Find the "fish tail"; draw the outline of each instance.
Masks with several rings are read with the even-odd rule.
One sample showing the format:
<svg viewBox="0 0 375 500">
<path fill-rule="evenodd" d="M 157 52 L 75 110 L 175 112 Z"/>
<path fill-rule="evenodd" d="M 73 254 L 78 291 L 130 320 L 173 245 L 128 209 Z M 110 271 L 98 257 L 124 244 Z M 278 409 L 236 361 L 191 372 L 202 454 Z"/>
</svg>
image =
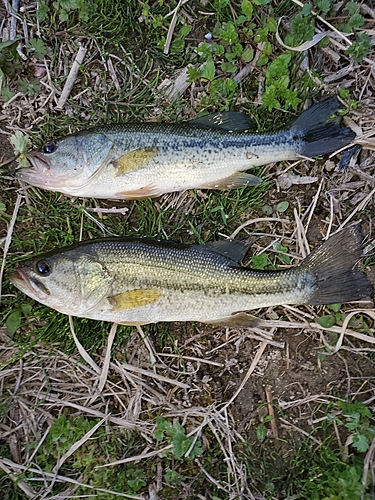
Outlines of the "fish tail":
<svg viewBox="0 0 375 500">
<path fill-rule="evenodd" d="M 353 225 L 344 229 L 331 237 L 323 244 L 312 252 L 300 265 L 312 279 L 313 285 L 312 287 L 313 291 L 308 303 L 312 305 L 318 305 L 349 302 L 370 296 L 373 289 L 372 285 L 365 274 L 357 267 L 358 262 L 363 257 L 363 240 L 361 226 L 357 225 Z"/>
<path fill-rule="evenodd" d="M 310 107 L 299 116 L 292 125 L 291 130 L 300 133 L 302 131 L 303 146 L 299 153 L 304 156 L 311 157 L 318 156 L 338 150 L 350 143 L 356 136 L 355 132 L 348 128 L 340 126 L 340 117 L 332 118 L 333 114 L 340 109 L 341 106 L 336 95 L 317 103 Z"/>
</svg>

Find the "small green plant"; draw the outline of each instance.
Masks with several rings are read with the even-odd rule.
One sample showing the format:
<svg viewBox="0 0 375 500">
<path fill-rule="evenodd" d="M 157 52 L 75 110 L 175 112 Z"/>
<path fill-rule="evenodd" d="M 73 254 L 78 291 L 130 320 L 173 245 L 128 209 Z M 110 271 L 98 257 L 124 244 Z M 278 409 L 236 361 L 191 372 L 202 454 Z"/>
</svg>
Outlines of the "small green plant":
<svg viewBox="0 0 375 500">
<path fill-rule="evenodd" d="M 256 435 L 259 442 L 263 442 L 266 439 L 267 435 L 267 428 L 265 424 L 271 421 L 274 417 L 271 415 L 266 415 L 265 417 L 261 419 L 261 423 L 256 427 Z"/>
<path fill-rule="evenodd" d="M 35 39 L 33 38 L 29 40 L 29 41 L 26 45 L 27 50 L 29 55 L 33 56 L 34 57 L 38 60 L 39 60 L 43 59 L 46 55 L 47 53 L 47 49 L 45 43 L 40 39 Z"/>
<path fill-rule="evenodd" d="M 365 500 L 370 500 L 371 496 L 365 493 L 365 489 L 361 483 L 362 472 L 361 467 L 356 464 L 349 464 L 344 462 L 328 447 L 324 445 L 314 452 L 314 458 L 308 460 L 310 469 L 305 471 L 305 476 L 300 485 L 299 498 L 307 500 L 342 500 L 363 498 Z"/>
<path fill-rule="evenodd" d="M 62 23 L 68 20 L 70 11 L 73 11 L 78 14 L 78 19 L 82 21 L 88 21 L 90 17 L 94 16 L 97 10 L 98 6 L 98 0 L 91 0 L 89 3 L 84 0 L 56 0 L 53 2 L 53 6 L 59 14 L 59 19 Z M 45 21 L 50 13 L 50 8 L 44 0 L 38 1 L 37 17 L 39 21 Z"/>
<path fill-rule="evenodd" d="M 63 467 L 63 471 L 70 468 L 82 474 L 83 482 L 87 481 L 96 488 L 107 488 L 127 494 L 135 494 L 147 484 L 145 471 L 141 467 L 132 465 L 126 465 L 116 468 L 101 468 L 95 469 L 95 465 L 102 465 L 104 458 L 113 455 L 117 458 L 116 440 L 111 436 L 106 434 L 105 428 L 99 427 L 94 435 L 75 451 Z M 71 447 L 98 423 L 97 419 L 92 420 L 81 416 L 75 419 L 62 414 L 53 423 L 47 436 L 35 457 L 37 464 L 47 472 L 52 471 L 58 458 L 68 451 Z M 25 446 L 28 452 L 32 451 L 38 444 L 39 440 Z M 93 493 L 82 486 L 79 491 L 82 494 Z M 117 495 L 106 495 L 106 499 L 115 499 Z"/>
<path fill-rule="evenodd" d="M 366 33 L 358 34 L 357 41 L 352 44 L 345 52 L 350 55 L 354 61 L 354 62 L 358 63 L 362 61 L 366 57 L 369 55 L 371 47 L 371 39 Z"/>
<path fill-rule="evenodd" d="M 29 316 L 33 307 L 29 304 L 21 304 L 21 306 L 15 308 L 7 317 L 5 323 L 9 336 L 13 337 L 14 334 L 21 325 L 22 320 L 23 316 Z"/>
<path fill-rule="evenodd" d="M 331 312 L 331 314 L 325 314 L 315 319 L 322 327 L 326 328 L 330 328 L 335 325 L 342 326 L 347 316 L 341 309 L 341 303 L 327 305 L 327 307 Z M 368 326 L 363 316 L 359 315 L 350 318 L 348 325 L 348 327 L 353 328 L 357 331 L 365 333 L 369 332 Z"/>
<path fill-rule="evenodd" d="M 33 96 L 33 95 L 41 90 L 41 86 L 40 81 L 36 78 L 30 78 L 29 80 L 25 79 L 20 79 L 19 82 L 19 90 L 29 96 Z"/>
<path fill-rule="evenodd" d="M 266 252 L 262 252 L 261 254 L 257 255 L 253 255 L 251 258 L 251 267 L 256 270 L 261 270 L 270 269 L 272 266 L 272 262 L 268 253 Z"/>
<path fill-rule="evenodd" d="M 351 432 L 352 442 L 352 446 L 359 452 L 364 452 L 368 451 L 371 442 L 375 435 L 375 427 L 371 425 L 370 420 L 372 414 L 368 407 L 361 402 L 357 401 L 352 401 L 348 402 L 338 401 L 337 405 L 341 410 L 342 419 L 335 417 L 336 422 L 346 427 Z"/>
<path fill-rule="evenodd" d="M 29 96 L 32 96 L 41 90 L 41 85 L 39 79 L 35 78 L 36 72 L 36 62 L 42 59 L 47 53 L 47 49 L 43 41 L 40 39 L 31 38 L 24 48 L 26 53 L 25 61 L 21 58 L 17 50 L 18 41 L 4 42 L 0 44 L 0 79 L 2 80 L 2 88 L 1 90 L 4 101 L 9 101 L 16 93 L 6 85 L 3 85 L 6 81 L 6 77 L 13 79 L 20 74 L 26 78 L 18 78 L 13 90 L 18 90 Z"/>
<path fill-rule="evenodd" d="M 262 98 L 263 104 L 270 111 L 275 108 L 285 107 L 286 109 L 289 108 L 296 110 L 302 100 L 298 97 L 299 92 L 290 88 L 291 77 L 290 76 L 290 68 L 292 56 L 290 53 L 279 55 L 272 63 L 269 64 L 266 73 L 266 88 Z"/>
<path fill-rule="evenodd" d="M 11 143 L 14 148 L 16 156 L 18 154 L 19 156 L 17 160 L 20 167 L 26 167 L 30 166 L 29 162 L 26 157 L 26 151 L 30 148 L 31 144 L 30 138 L 26 135 L 22 134 L 23 133 L 17 130 L 15 133 L 11 135 L 10 140 Z"/>
<path fill-rule="evenodd" d="M 156 417 L 156 428 L 154 432 L 155 437 L 159 442 L 166 438 L 172 445 L 172 452 L 175 457 L 181 459 L 186 455 L 187 460 L 192 460 L 196 457 L 201 456 L 203 452 L 200 439 L 198 439 L 194 442 L 195 438 L 192 436 L 188 437 L 186 434 L 184 429 L 178 422 L 172 423 L 168 420 L 162 417 Z"/>
</svg>

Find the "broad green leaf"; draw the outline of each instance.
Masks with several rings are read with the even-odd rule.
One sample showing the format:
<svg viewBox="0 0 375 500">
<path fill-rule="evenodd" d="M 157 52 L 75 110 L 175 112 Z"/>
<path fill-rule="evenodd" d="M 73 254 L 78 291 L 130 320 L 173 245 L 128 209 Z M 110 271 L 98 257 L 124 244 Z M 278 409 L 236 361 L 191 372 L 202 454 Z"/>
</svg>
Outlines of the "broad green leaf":
<svg viewBox="0 0 375 500">
<path fill-rule="evenodd" d="M 369 440 L 365 435 L 358 433 L 354 434 L 353 433 L 352 439 L 353 437 L 353 447 L 357 449 L 360 452 L 366 452 L 369 448 L 370 444 Z"/>
<path fill-rule="evenodd" d="M 255 269 L 264 270 L 270 263 L 270 261 L 268 256 L 269 255 L 264 252 L 262 254 L 258 255 L 253 255 L 251 261 L 252 259 L 252 267 Z"/>
<path fill-rule="evenodd" d="M 243 0 L 241 6 L 242 13 L 246 16 L 249 21 L 252 17 L 253 11 L 253 5 L 251 1 L 249 0 Z"/>
<path fill-rule="evenodd" d="M 289 207 L 289 202 L 285 201 L 281 202 L 279 202 L 276 207 L 277 212 L 282 213 L 286 211 Z"/>
<path fill-rule="evenodd" d="M 21 322 L 22 312 L 20 309 L 17 309 L 14 311 L 7 317 L 6 322 L 6 327 L 9 333 L 10 337 L 13 337 L 14 334 L 20 326 Z"/>
<path fill-rule="evenodd" d="M 335 317 L 330 315 L 324 315 L 319 318 L 316 318 L 317 323 L 319 323 L 322 327 L 326 328 L 330 328 L 335 325 L 336 321 Z"/>
<path fill-rule="evenodd" d="M 214 79 L 215 75 L 215 66 L 213 61 L 212 60 L 208 60 L 202 70 L 202 78 L 204 78 L 210 81 L 211 81 Z"/>
<path fill-rule="evenodd" d="M 338 313 L 340 311 L 342 304 L 340 303 L 336 303 L 338 304 L 331 304 L 327 306 L 329 309 L 336 313 Z"/>
<path fill-rule="evenodd" d="M 10 141 L 14 148 L 16 154 L 20 153 L 22 155 L 30 148 L 31 144 L 29 137 L 23 134 L 19 131 L 16 131 L 15 133 L 11 135 L 10 140 Z"/>
<path fill-rule="evenodd" d="M 263 424 L 259 424 L 256 429 L 256 433 L 257 437 L 260 442 L 263 442 L 267 434 L 267 430 L 265 426 Z"/>
<path fill-rule="evenodd" d="M 241 59 L 246 62 L 250 62 L 253 59 L 254 55 L 254 50 L 250 47 L 246 47 L 248 48 L 245 48 L 242 54 Z"/>
</svg>

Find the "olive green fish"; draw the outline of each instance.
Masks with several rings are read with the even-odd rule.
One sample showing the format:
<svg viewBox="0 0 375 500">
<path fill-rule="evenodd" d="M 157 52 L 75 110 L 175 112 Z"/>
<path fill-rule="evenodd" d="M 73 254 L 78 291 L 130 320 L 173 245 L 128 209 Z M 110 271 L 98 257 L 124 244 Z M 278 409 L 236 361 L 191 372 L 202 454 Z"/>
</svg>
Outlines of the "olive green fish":
<svg viewBox="0 0 375 500">
<path fill-rule="evenodd" d="M 223 241 L 200 245 L 186 245 L 146 238 L 134 238 L 106 239 L 87 241 L 42 255 L 20 266 L 10 277 L 13 284 L 30 297 L 60 312 L 76 316 L 131 325 L 140 325 L 162 321 L 196 321 L 217 324 L 244 326 L 251 324 L 254 319 L 246 312 L 258 308 L 286 304 L 324 304 L 353 301 L 370 295 L 372 287 L 366 276 L 356 265 L 362 254 L 362 239 L 360 226 L 351 226 L 334 235 L 316 249 L 297 266 L 286 270 L 268 272 L 252 270 L 240 264 L 248 251 L 248 243 L 243 240 Z"/>
<path fill-rule="evenodd" d="M 356 135 L 351 129 L 340 127 L 338 118 L 332 120 L 332 116 L 340 107 L 337 97 L 332 97 L 314 105 L 300 115 L 288 129 L 274 133 L 250 134 L 251 123 L 244 113 L 226 112 L 206 116 L 189 122 L 175 123 L 126 123 L 100 126 L 73 134 L 59 140 L 48 142 L 41 151 L 30 152 L 27 157 L 32 167 L 19 169 L 16 173 L 17 178 L 32 185 L 73 196 L 118 199 L 132 199 L 158 196 L 164 193 L 196 188 L 203 189 L 229 189 L 258 184 L 262 180 L 245 172 L 254 166 L 285 160 L 294 160 L 300 157 L 311 157 L 335 151 L 349 144 Z"/>
</svg>

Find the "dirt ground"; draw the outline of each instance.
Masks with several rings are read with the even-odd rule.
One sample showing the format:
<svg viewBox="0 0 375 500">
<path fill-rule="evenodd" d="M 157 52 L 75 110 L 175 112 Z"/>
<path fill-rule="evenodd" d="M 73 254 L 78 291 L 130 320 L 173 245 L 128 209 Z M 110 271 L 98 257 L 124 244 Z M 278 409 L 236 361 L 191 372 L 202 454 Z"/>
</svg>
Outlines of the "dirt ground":
<svg viewBox="0 0 375 500">
<path fill-rule="evenodd" d="M 16 465 L 27 463 L 27 445 L 40 437 L 56 416 L 63 413 L 101 418 L 111 415 L 114 424 L 138 422 L 147 446 L 153 447 L 153 436 L 145 415 L 161 410 L 172 418 L 178 416 L 196 430 L 202 422 L 214 415 L 210 422 L 224 443 L 226 429 L 235 443 L 256 443 L 258 453 L 271 451 L 259 437 L 259 426 L 265 425 L 267 436 L 273 438 L 275 475 L 281 477 L 289 475 L 287 458 L 303 442 L 311 442 L 320 447 L 326 436 L 318 424 L 326 418 L 330 403 L 339 399 L 364 402 L 369 406 L 375 397 L 375 376 L 374 339 L 369 335 L 356 335 L 357 330 L 374 332 L 374 296 L 359 306 L 361 311 L 354 315 L 354 326 L 344 329 L 339 321 L 331 330 L 324 330 L 315 320 L 328 311 L 323 307 L 277 307 L 259 311 L 259 323 L 252 328 L 220 328 L 199 324 L 171 323 L 169 330 L 174 346 L 158 333 L 158 327 L 146 327 L 148 341 L 142 338 L 137 330 L 122 342 L 111 361 L 105 392 L 98 395 L 101 374 L 94 367 L 103 368 L 106 351 L 105 340 L 101 352 L 93 354 L 77 348 L 72 356 L 64 354 L 64 345 L 41 342 L 23 355 L 4 327 L 0 333 L 0 364 L 14 357 L 14 362 L 0 373 L 1 396 L 12 401 L 11 409 L 0 431 L 6 437 L 1 440 L 9 449 L 14 464 L 6 463 L 9 475 L 20 472 Z M 357 164 L 370 166 L 367 175 L 355 166 L 345 172 L 339 172 L 329 160 L 300 166 L 300 176 L 319 176 L 319 182 L 283 189 L 280 183 L 283 173 L 276 165 L 272 173 L 277 183 L 265 193 L 264 204 L 273 207 L 282 201 L 290 202 L 290 213 L 311 206 L 318 191 L 320 180 L 324 181 L 322 193 L 313 211 L 306 236 L 311 248 L 321 243 L 327 228 L 321 221 L 338 214 L 337 220 L 343 221 L 374 188 L 373 150 L 364 149 Z M 12 161 L 4 166 L 0 203 L 6 204 L 7 214 L 12 214 L 19 185 L 12 175 L 17 163 Z M 0 125 L 0 163 L 5 164 L 15 155 L 7 137 L 18 127 L 9 128 L 5 112 Z M 374 196 L 361 214 L 363 231 L 366 236 L 365 247 L 374 239 Z M 10 217 L 0 219 L 0 241 L 5 242 L 9 229 Z M 14 247 L 6 259 L 5 280 L 15 257 L 19 259 L 18 249 Z M 375 109 L 373 97 L 364 95 L 364 108 Z M 375 265 L 365 270 L 375 289 Z M 17 332 L 16 336 L 30 333 L 32 322 Z M 345 429 L 340 435 L 342 448 L 347 448 Z M 358 304 L 343 307 L 348 314 L 354 311 Z M 131 202 L 116 202 L 117 207 L 131 207 Z M 0 19 L 7 13 L 1 3 Z M 226 419 L 226 427 L 220 428 L 221 418 Z M 260 209 L 253 217 L 265 217 Z M 271 233 L 273 225 L 261 226 Z M 260 490 L 263 485 L 249 478 Z M 129 365 L 120 371 L 119 362 Z M 228 459 L 235 454 L 228 447 Z M 288 229 L 295 224 L 291 215 Z M 183 491 L 178 498 L 188 498 Z M 286 498 L 280 490 L 278 498 Z M 129 375 L 130 366 L 136 374 Z M 9 296 L 19 293 L 12 289 Z M 27 497 L 34 498 L 28 489 Z M 32 318 L 39 327 L 38 318 Z M 150 493 L 148 499 L 157 498 Z M 242 498 L 255 498 L 250 494 Z"/>
</svg>

